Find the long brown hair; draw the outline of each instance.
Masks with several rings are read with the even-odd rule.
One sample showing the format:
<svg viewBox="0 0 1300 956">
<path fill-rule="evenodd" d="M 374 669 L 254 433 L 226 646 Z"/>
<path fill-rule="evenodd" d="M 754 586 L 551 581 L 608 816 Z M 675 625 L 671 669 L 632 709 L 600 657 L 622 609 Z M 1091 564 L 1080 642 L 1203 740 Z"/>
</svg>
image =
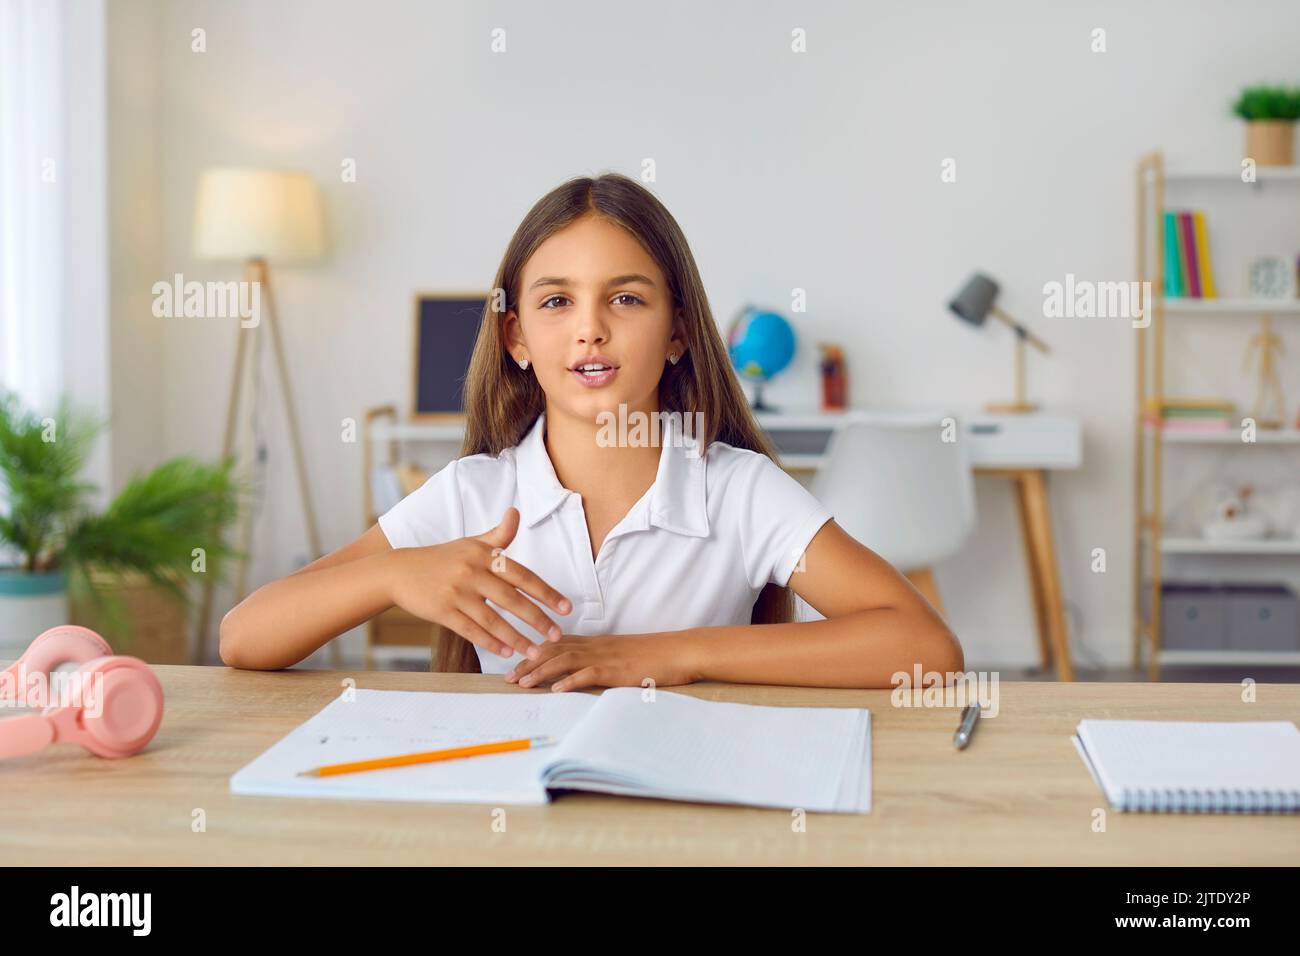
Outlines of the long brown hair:
<svg viewBox="0 0 1300 956">
<path fill-rule="evenodd" d="M 520 369 L 507 352 L 504 330 L 505 313 L 518 308 L 523 266 L 548 237 L 585 216 L 599 216 L 627 230 L 641 242 L 667 278 L 675 312 L 679 309 L 687 350 L 678 364 L 666 366 L 659 387 L 660 412 L 702 413 L 701 453 L 715 440 L 763 454 L 777 462 L 776 452 L 758 426 L 734 372 L 712 314 L 698 269 L 685 237 L 672 215 L 650 191 L 624 175 L 609 173 L 571 179 L 541 198 L 523 219 L 510 240 L 492 286 L 494 293 L 485 308 L 463 391 L 467 420 L 462 455 L 495 454 L 520 442 L 545 406 L 545 396 L 534 374 Z M 474 646 L 462 637 L 439 626 L 434 669 L 444 672 L 478 672 L 480 666 Z M 790 589 L 768 583 L 753 606 L 750 623 L 787 623 L 794 615 Z"/>
</svg>

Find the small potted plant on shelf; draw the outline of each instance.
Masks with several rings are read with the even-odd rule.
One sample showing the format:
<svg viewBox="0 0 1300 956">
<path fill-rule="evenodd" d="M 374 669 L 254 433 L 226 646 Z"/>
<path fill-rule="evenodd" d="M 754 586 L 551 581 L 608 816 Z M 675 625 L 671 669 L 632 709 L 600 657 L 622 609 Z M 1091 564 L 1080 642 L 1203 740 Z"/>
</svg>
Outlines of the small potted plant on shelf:
<svg viewBox="0 0 1300 956">
<path fill-rule="evenodd" d="M 1255 86 L 1244 89 L 1233 105 L 1233 113 L 1246 121 L 1246 158 L 1253 159 L 1258 166 L 1288 166 L 1294 162 L 1294 137 L 1295 123 L 1300 117 L 1300 88 L 1288 88 L 1273 86 Z"/>
<path fill-rule="evenodd" d="M 189 606 L 189 584 L 197 572 L 219 575 L 231 552 L 223 541 L 224 530 L 238 514 L 239 492 L 230 462 L 209 465 L 188 457 L 173 458 L 145 474 L 136 474 L 101 512 L 91 506 L 97 488 L 80 476 L 101 425 L 75 413 L 65 400 L 54 415 L 43 418 L 23 407 L 15 395 L 0 393 L 0 659 L 13 659 L 40 631 L 70 621 L 69 604 L 93 609 L 93 620 L 108 636 L 129 641 L 130 629 L 119 590 L 123 578 L 145 580 L 183 606 Z"/>
</svg>

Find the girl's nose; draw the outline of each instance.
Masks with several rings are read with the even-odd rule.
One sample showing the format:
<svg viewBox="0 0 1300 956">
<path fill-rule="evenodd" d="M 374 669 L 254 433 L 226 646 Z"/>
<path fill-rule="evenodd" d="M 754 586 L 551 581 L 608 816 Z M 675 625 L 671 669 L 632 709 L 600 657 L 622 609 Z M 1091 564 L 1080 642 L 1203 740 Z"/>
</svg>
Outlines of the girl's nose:
<svg viewBox="0 0 1300 956">
<path fill-rule="evenodd" d="M 608 340 L 608 325 L 605 317 L 601 311 L 601 307 L 598 303 L 593 305 L 589 305 L 577 311 L 576 324 L 576 334 L 579 341 L 585 344 L 601 344 Z"/>
</svg>

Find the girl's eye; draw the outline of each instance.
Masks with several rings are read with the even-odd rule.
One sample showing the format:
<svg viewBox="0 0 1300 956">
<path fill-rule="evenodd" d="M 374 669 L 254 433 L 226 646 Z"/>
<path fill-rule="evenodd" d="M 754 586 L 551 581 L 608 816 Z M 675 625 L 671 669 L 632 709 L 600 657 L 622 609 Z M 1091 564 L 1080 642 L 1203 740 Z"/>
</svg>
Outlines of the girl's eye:
<svg viewBox="0 0 1300 956">
<path fill-rule="evenodd" d="M 630 293 L 622 293 L 615 296 L 614 303 L 627 304 L 644 304 L 644 301 L 637 295 Z M 559 300 L 563 300 L 567 301 L 567 297 L 562 295 L 557 294 L 546 299 L 541 303 L 539 307 L 544 309 L 558 307 L 551 304 Z M 620 303 L 620 300 L 631 300 L 628 302 L 624 302 Z"/>
</svg>

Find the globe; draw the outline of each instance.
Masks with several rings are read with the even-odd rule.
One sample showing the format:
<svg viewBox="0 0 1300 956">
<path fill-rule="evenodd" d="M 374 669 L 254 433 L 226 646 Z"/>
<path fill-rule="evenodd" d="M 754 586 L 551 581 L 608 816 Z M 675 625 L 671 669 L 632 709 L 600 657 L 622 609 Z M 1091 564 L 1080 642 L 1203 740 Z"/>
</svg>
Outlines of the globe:
<svg viewBox="0 0 1300 956">
<path fill-rule="evenodd" d="M 728 349 L 733 366 L 741 377 L 755 383 L 755 399 L 753 407 L 758 410 L 768 409 L 762 399 L 762 384 L 786 368 L 794 356 L 796 345 L 795 333 L 789 322 L 779 314 L 746 306 L 733 322 L 728 332 Z"/>
</svg>

